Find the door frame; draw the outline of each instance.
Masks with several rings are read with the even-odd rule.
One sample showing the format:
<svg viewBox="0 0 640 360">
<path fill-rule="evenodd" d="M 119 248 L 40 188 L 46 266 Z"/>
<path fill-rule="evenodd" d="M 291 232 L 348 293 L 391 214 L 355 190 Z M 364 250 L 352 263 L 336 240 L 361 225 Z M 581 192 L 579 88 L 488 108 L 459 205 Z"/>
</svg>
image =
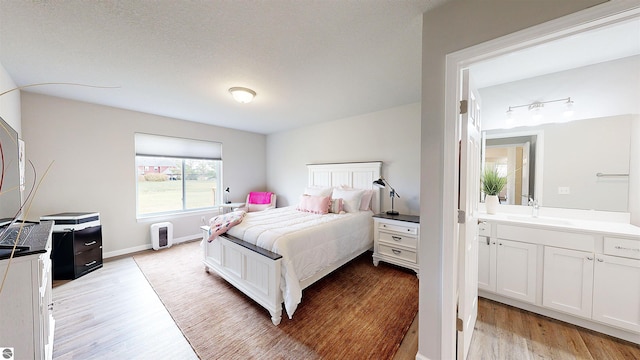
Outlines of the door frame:
<svg viewBox="0 0 640 360">
<path fill-rule="evenodd" d="M 459 234 L 457 229 L 458 185 L 465 186 L 465 184 L 458 184 L 459 175 L 458 166 L 459 153 L 458 144 L 460 133 L 458 118 L 458 109 L 461 79 L 461 70 L 475 63 L 548 42 L 640 16 L 640 5 L 637 1 L 619 0 L 612 0 L 606 3 L 590 8 L 486 42 L 447 55 L 445 73 L 445 118 L 443 160 L 443 201 L 442 206 L 444 215 L 442 226 L 444 239 L 442 249 L 442 310 L 441 335 L 442 355 L 451 358 L 455 357 L 456 347 L 456 318 L 458 257 L 455 251 L 455 242 L 446 239 L 457 239 Z"/>
</svg>

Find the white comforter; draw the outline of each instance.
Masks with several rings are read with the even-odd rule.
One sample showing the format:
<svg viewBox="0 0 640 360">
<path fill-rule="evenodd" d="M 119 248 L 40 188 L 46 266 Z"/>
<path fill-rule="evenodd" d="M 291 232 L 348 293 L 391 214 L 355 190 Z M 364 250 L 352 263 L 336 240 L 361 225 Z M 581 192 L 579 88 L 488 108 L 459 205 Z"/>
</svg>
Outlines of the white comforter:
<svg viewBox="0 0 640 360">
<path fill-rule="evenodd" d="M 350 258 L 373 246 L 372 212 L 366 211 L 355 213 L 321 215 L 298 211 L 292 206 L 264 211 L 247 213 L 243 222 L 230 229 L 227 233 L 263 248 L 282 255 L 282 275 L 281 288 L 287 315 L 291 318 L 302 298 L 302 289 L 299 282 L 315 274 L 320 270 Z"/>
</svg>

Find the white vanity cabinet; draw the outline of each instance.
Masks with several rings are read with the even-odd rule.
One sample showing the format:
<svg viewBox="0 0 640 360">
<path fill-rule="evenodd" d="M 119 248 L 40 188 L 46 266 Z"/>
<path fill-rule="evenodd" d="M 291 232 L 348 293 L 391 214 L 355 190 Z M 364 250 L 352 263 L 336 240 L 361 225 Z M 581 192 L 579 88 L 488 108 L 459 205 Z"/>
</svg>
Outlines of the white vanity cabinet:
<svg viewBox="0 0 640 360">
<path fill-rule="evenodd" d="M 496 261 L 497 270 L 496 293 L 529 303 L 535 303 L 536 299 L 536 286 L 538 274 L 537 263 L 537 245 L 528 243 L 498 239 Z"/>
<path fill-rule="evenodd" d="M 536 302 L 536 287 L 538 275 L 537 263 L 538 255 L 538 246 L 534 244 L 495 238 L 491 236 L 491 224 L 481 225 L 479 236 L 478 275 L 479 289 L 488 291 L 522 301 L 532 303 Z"/>
<path fill-rule="evenodd" d="M 640 339 L 640 260 L 598 254 L 595 261 L 594 278 L 593 311 L 592 316 L 594 320 L 611 325 L 636 332 Z"/>
<path fill-rule="evenodd" d="M 590 318 L 592 309 L 593 285 L 594 253 L 582 251 L 545 246 L 544 251 L 543 282 L 543 306 L 585 318 Z"/>
<path fill-rule="evenodd" d="M 491 225 L 485 222 L 479 223 L 479 233 L 478 240 L 479 244 L 478 249 L 478 286 L 479 290 L 484 290 L 492 292 L 496 292 L 496 242 L 491 233 Z"/>
<path fill-rule="evenodd" d="M 485 222 L 478 235 L 479 249 L 478 289 L 481 296 L 640 344 L 640 239 L 633 228 L 628 236 L 614 236 L 592 229 L 536 226 L 505 221 L 501 222 Z"/>
</svg>

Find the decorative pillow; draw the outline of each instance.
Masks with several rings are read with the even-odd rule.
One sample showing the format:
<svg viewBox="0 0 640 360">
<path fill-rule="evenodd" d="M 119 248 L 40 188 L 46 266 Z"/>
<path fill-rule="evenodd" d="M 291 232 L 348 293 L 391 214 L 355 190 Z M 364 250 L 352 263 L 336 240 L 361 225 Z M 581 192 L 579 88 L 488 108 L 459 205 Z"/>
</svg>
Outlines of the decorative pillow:
<svg viewBox="0 0 640 360">
<path fill-rule="evenodd" d="M 354 212 L 358 212 L 360 207 L 361 200 L 365 190 L 352 190 L 338 189 L 338 188 L 333 190 L 332 198 L 335 199 L 341 198 L 343 201 L 343 207 L 345 212 L 349 213 Z"/>
<path fill-rule="evenodd" d="M 330 213 L 334 213 L 339 214 L 344 212 L 343 207 L 343 199 L 339 198 L 337 199 L 331 199 L 331 201 L 329 211 Z"/>
<path fill-rule="evenodd" d="M 373 195 L 373 190 L 364 190 L 363 196 L 362 196 L 360 205 L 359 210 L 363 211 L 370 210 L 371 210 L 371 202 Z M 347 190 L 357 190 L 347 185 L 342 185 L 341 184 L 340 189 Z"/>
<path fill-rule="evenodd" d="M 326 214 L 328 213 L 331 200 L 331 196 L 324 196 L 306 195 L 306 194 L 301 197 L 301 200 L 296 210 L 307 212 L 319 214 Z"/>
<path fill-rule="evenodd" d="M 330 187 L 306 187 L 304 193 L 302 193 L 306 195 L 323 196 L 330 196 L 331 194 L 333 189 Z"/>
<path fill-rule="evenodd" d="M 359 210 L 363 211 L 370 210 L 371 208 L 371 203 L 373 195 L 373 190 L 365 190 L 363 196 L 362 196 Z"/>
</svg>

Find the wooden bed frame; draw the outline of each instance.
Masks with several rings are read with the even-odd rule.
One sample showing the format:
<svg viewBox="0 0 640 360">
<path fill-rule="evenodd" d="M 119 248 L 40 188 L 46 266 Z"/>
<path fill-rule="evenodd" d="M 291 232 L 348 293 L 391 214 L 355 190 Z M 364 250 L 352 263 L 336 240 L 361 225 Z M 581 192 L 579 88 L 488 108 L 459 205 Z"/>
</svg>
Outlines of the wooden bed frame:
<svg viewBox="0 0 640 360">
<path fill-rule="evenodd" d="M 210 242 L 206 241 L 209 236 L 209 226 L 202 226 L 205 271 L 212 270 L 238 289 L 269 311 L 273 324 L 278 325 L 281 321 L 282 316 L 281 267 L 282 258 L 279 254 L 263 249 L 227 234 L 221 235 L 216 241 Z M 373 186 L 373 182 L 381 177 L 381 170 L 382 162 L 318 164 L 307 165 L 308 171 L 308 186 L 319 186 L 326 187 L 346 185 L 354 188 L 374 190 L 372 201 L 372 210 L 375 214 L 380 212 L 380 195 L 377 187 Z M 343 265 L 352 260 L 355 256 L 332 265 L 307 278 L 300 281 L 300 288 L 304 289 Z M 368 250 L 370 246 L 358 252 L 356 256 Z"/>
</svg>

